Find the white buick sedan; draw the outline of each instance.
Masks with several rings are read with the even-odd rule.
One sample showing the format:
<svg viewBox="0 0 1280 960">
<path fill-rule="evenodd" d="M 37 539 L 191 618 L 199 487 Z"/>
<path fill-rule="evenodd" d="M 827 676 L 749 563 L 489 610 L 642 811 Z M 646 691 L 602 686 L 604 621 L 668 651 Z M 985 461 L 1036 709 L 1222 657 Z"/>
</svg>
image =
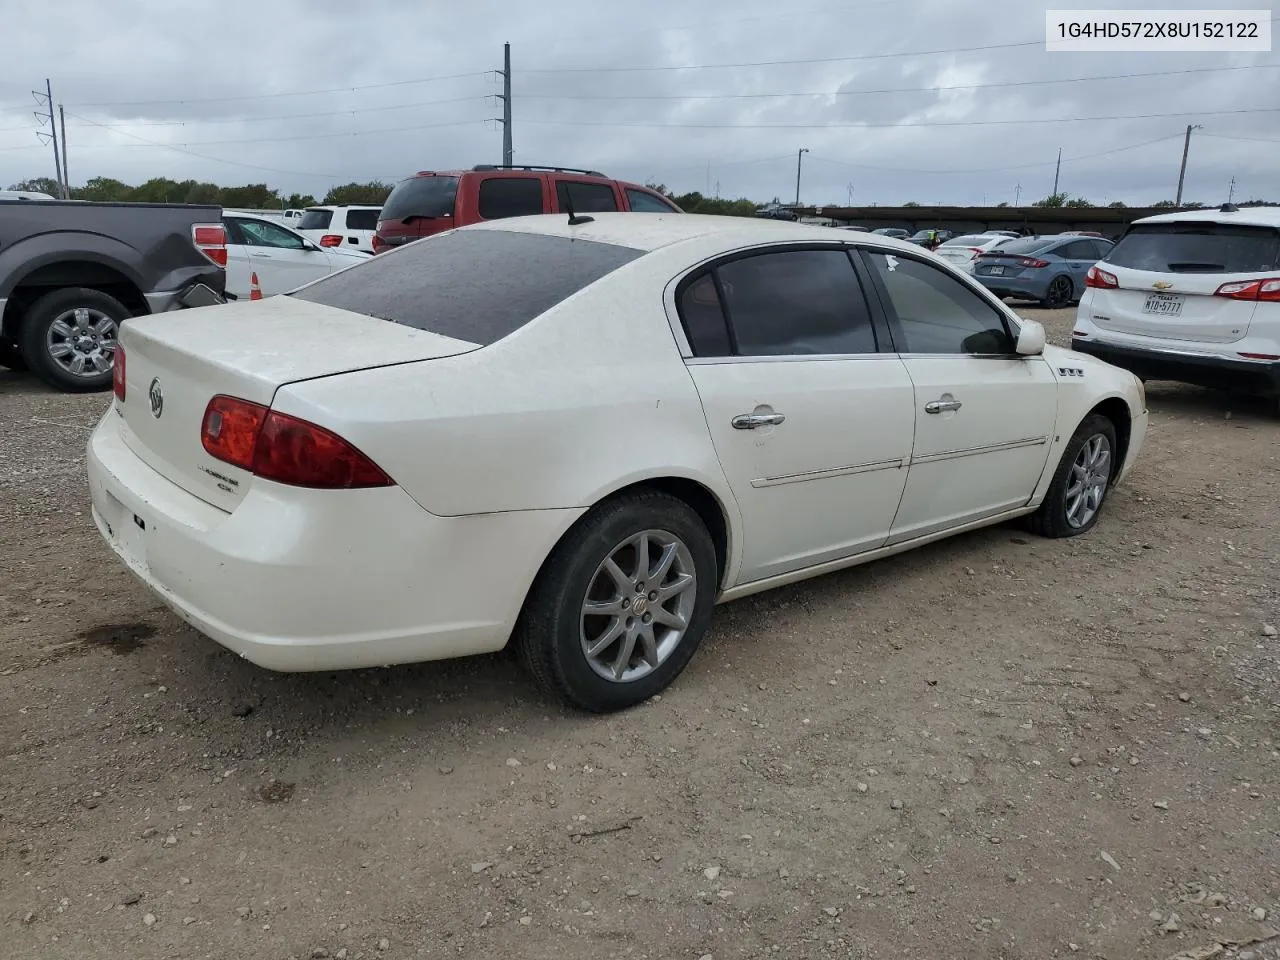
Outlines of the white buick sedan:
<svg viewBox="0 0 1280 960">
<path fill-rule="evenodd" d="M 1095 359 L 1045 345 L 1044 331 L 936 257 L 905 241 L 820 227 L 724 217 L 604 214 L 497 220 L 436 235 L 271 299 L 131 319 L 121 330 L 113 404 L 94 431 L 87 454 L 95 522 L 112 548 L 155 593 L 198 630 L 259 665 L 284 672 L 352 668 L 480 654 L 515 643 L 534 677 L 569 703 L 595 712 L 626 708 L 664 689 L 691 660 L 718 603 L 888 555 L 963 531 L 1020 517 L 1046 537 L 1076 536 L 1094 527 L 1109 489 L 1131 469 L 1148 426 L 1143 387 L 1133 375 Z"/>
</svg>

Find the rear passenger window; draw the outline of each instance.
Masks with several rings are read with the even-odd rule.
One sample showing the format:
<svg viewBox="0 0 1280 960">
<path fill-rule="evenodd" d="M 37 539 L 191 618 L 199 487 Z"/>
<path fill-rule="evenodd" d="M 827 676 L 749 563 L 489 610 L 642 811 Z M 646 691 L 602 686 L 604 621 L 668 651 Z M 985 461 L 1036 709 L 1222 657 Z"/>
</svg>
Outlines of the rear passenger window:
<svg viewBox="0 0 1280 960">
<path fill-rule="evenodd" d="M 701 357 L 731 356 L 732 350 L 721 302 L 711 273 L 704 273 L 685 287 L 679 299 L 678 309 L 684 330 L 694 356 Z"/>
<path fill-rule="evenodd" d="M 677 212 L 673 206 L 657 195 L 649 192 L 629 188 L 626 192 L 630 211 L 637 212 L 670 213 Z"/>
<path fill-rule="evenodd" d="M 359 210 L 347 210 L 346 215 L 346 230 L 376 230 L 378 218 L 380 210 L 374 209 L 361 209 Z"/>
<path fill-rule="evenodd" d="M 739 356 L 875 354 L 877 345 L 867 302 L 849 257 L 843 249 L 793 250 L 755 255 L 725 263 L 717 268 L 726 311 Z"/>
<path fill-rule="evenodd" d="M 561 211 L 573 210 L 575 214 L 595 212 L 610 212 L 618 209 L 615 195 L 611 185 L 563 180 L 558 180 L 557 185 L 557 200 Z"/>
<path fill-rule="evenodd" d="M 1068 260 L 1094 260 L 1098 259 L 1095 246 L 1092 241 L 1084 240 L 1079 240 L 1068 243 L 1055 252 L 1061 257 Z"/>
<path fill-rule="evenodd" d="M 487 178 L 482 181 L 479 188 L 478 207 L 479 217 L 487 220 L 543 214 L 542 182 L 536 177 L 502 178 Z"/>
</svg>

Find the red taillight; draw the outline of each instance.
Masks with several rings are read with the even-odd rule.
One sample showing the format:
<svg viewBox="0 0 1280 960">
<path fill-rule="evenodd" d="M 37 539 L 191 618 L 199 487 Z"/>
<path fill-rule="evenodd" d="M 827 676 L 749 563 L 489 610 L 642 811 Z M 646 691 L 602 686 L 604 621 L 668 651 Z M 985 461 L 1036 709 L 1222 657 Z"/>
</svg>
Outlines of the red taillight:
<svg viewBox="0 0 1280 960">
<path fill-rule="evenodd" d="M 245 400 L 219 395 L 209 401 L 202 424 L 202 445 L 210 455 L 267 479 L 284 484 L 321 489 L 346 489 L 391 486 L 395 483 L 363 453 L 334 433 L 316 425 Z"/>
<path fill-rule="evenodd" d="M 1102 289 L 1113 289 L 1119 286 L 1117 276 L 1095 265 L 1088 270 L 1085 283 L 1086 287 Z"/>
<path fill-rule="evenodd" d="M 342 239 L 341 235 L 326 234 L 321 237 L 319 242 L 321 247 L 337 247 L 341 245 Z"/>
<path fill-rule="evenodd" d="M 1246 352 L 1241 352 L 1237 354 L 1243 358 L 1254 360 L 1273 361 L 1280 361 L 1280 355 L 1265 354 Z"/>
<path fill-rule="evenodd" d="M 117 341 L 113 359 L 112 376 L 113 392 L 116 399 L 123 403 L 126 398 L 126 361 L 124 349 Z"/>
<path fill-rule="evenodd" d="M 1280 302 L 1280 277 L 1248 281 L 1239 281 L 1222 284 L 1215 292 L 1215 296 L 1247 301 Z"/>
<path fill-rule="evenodd" d="M 192 228 L 192 237 L 195 245 L 203 255 L 218 266 L 225 268 L 227 264 L 226 232 L 223 224 L 194 224 Z"/>
<path fill-rule="evenodd" d="M 224 395 L 219 395 L 212 398 L 208 404 L 202 421 L 201 440 L 204 449 L 213 457 L 246 470 L 252 470 L 258 436 L 269 411 L 268 407 Z"/>
<path fill-rule="evenodd" d="M 374 254 L 380 253 L 387 245 L 385 241 L 381 237 L 381 236 L 375 233 L 372 242 L 372 247 Z"/>
<path fill-rule="evenodd" d="M 1025 257 L 1019 257 L 1017 260 L 1018 265 L 1025 268 L 1042 268 L 1048 266 L 1048 262 L 1041 259 Z"/>
</svg>

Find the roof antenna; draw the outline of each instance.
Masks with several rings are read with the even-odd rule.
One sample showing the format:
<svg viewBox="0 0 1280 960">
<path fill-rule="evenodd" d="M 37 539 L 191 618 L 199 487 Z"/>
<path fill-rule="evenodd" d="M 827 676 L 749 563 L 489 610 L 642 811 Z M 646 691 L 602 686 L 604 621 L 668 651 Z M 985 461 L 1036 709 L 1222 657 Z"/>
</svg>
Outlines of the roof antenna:
<svg viewBox="0 0 1280 960">
<path fill-rule="evenodd" d="M 567 209 L 568 217 L 568 225 L 575 226 L 587 223 L 594 222 L 594 218 L 586 215 L 578 216 L 574 213 L 570 190 L 566 189 L 565 194 L 565 205 Z"/>
</svg>

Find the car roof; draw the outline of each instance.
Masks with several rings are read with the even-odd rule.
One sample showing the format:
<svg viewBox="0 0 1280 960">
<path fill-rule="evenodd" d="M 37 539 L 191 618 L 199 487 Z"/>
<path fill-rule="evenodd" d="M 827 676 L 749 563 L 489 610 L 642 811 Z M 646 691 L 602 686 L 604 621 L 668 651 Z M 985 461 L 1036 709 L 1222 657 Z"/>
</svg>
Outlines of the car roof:
<svg viewBox="0 0 1280 960">
<path fill-rule="evenodd" d="M 593 221 L 570 227 L 566 214 L 551 214 L 487 221 L 458 228 L 462 230 L 498 230 L 577 238 L 628 247 L 649 252 L 686 241 L 714 236 L 721 240 L 726 248 L 776 242 L 833 241 L 849 243 L 851 231 L 831 227 L 750 217 L 665 213 L 608 212 L 590 214 Z M 894 238 L 866 233 L 867 237 L 877 243 L 916 253 L 920 248 Z"/>
<path fill-rule="evenodd" d="M 367 209 L 380 210 L 382 206 L 373 204 L 338 204 L 336 205 L 317 205 L 301 208 L 304 212 L 313 210 L 334 211 L 341 209 Z"/>
<path fill-rule="evenodd" d="M 1225 211 L 1219 208 L 1191 210 L 1173 213 L 1155 215 L 1133 221 L 1134 224 L 1185 222 L 1206 222 L 1220 224 L 1237 224 L 1280 228 L 1280 205 L 1248 207 Z"/>
<path fill-rule="evenodd" d="M 577 170 L 548 168 L 525 168 L 515 167 L 507 168 L 494 166 L 494 168 L 437 170 L 422 170 L 401 179 L 396 185 L 406 180 L 440 176 L 456 177 L 494 174 L 495 173 L 512 174 L 520 176 L 539 176 L 558 173 L 580 179 L 595 180 L 614 183 L 628 189 L 638 189 L 661 196 L 659 191 L 646 185 L 611 177 L 599 172 L 585 172 Z"/>
</svg>

